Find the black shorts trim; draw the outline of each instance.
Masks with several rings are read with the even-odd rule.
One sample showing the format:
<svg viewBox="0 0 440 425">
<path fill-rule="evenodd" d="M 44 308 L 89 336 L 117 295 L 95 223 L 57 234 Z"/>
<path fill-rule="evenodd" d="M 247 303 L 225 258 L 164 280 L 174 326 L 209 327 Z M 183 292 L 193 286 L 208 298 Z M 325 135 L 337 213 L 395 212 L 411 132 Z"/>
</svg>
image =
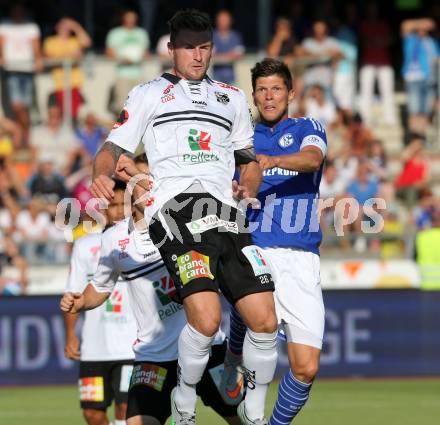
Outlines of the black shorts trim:
<svg viewBox="0 0 440 425">
<path fill-rule="evenodd" d="M 80 395 L 80 405 L 82 409 L 91 409 L 104 411 L 111 405 L 114 399 L 116 404 L 127 403 L 128 392 L 123 391 L 124 387 L 128 388 L 128 380 L 131 375 L 132 360 L 119 360 L 117 361 L 80 361 L 79 374 L 79 381 L 78 383 Z M 126 385 L 122 381 L 122 379 L 127 379 Z"/>
<path fill-rule="evenodd" d="M 237 209 L 223 203 L 207 193 L 183 193 L 170 200 L 162 207 L 161 212 L 169 228 L 175 232 L 174 238 L 170 238 L 156 213 L 149 227 L 151 239 L 158 248 L 176 287 L 176 302 L 182 302 L 184 298 L 195 293 L 205 291 L 221 292 L 232 303 L 249 294 L 275 290 L 270 270 L 260 249 L 253 244 L 250 233 L 246 230 L 247 220 Z"/>
<path fill-rule="evenodd" d="M 134 416 L 150 416 L 156 418 L 161 424 L 165 424 L 167 419 L 171 414 L 170 394 L 172 390 L 177 384 L 177 360 L 168 362 L 135 362 L 128 396 L 127 419 Z M 213 345 L 212 352 L 202 379 L 197 386 L 197 392 L 205 406 L 209 406 L 214 410 L 222 417 L 231 417 L 236 416 L 236 407 L 227 405 L 223 401 L 216 385 L 212 377 L 210 370 L 214 369 L 223 364 L 226 348 L 226 341 L 221 345 Z"/>
</svg>

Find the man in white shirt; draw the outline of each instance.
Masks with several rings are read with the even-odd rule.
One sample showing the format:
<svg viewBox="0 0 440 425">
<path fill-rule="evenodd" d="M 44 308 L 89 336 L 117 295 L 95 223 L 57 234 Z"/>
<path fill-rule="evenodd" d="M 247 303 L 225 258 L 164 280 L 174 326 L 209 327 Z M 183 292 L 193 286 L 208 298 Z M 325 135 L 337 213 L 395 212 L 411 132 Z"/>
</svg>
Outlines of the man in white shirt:
<svg viewBox="0 0 440 425">
<path fill-rule="evenodd" d="M 206 74 L 212 52 L 212 29 L 209 16 L 195 10 L 179 11 L 170 21 L 170 38 L 169 51 L 174 63 L 173 72 L 136 87 L 131 91 L 118 121 L 95 159 L 92 192 L 96 197 L 111 199 L 113 195 L 111 176 L 122 153 L 135 151 L 140 141 L 144 142 L 153 181 L 149 206 L 144 210 L 152 241 L 158 248 L 176 287 L 177 297 L 184 306 L 188 321 L 179 337 L 179 374 L 178 385 L 172 395 L 173 419 L 177 425 L 195 425 L 196 384 L 200 381 L 209 358 L 209 351 L 221 321 L 220 290 L 239 312 L 248 327 L 243 350 L 243 363 L 248 379 L 248 387 L 240 416 L 244 424 L 265 425 L 264 410 L 267 390 L 275 371 L 277 357 L 276 342 L 276 318 L 272 292 L 274 288 L 270 270 L 259 249 L 253 244 L 248 230 L 243 228 L 245 217 L 236 207 L 231 184 L 236 165 L 240 167 L 241 179 L 235 195 L 245 198 L 254 197 L 262 178 L 252 146 L 252 123 L 244 93 L 238 88 L 210 79 Z"/>
<path fill-rule="evenodd" d="M 26 11 L 22 5 L 17 3 L 12 6 L 10 14 L 11 20 L 0 25 L 0 63 L 5 72 L 6 86 L 7 93 L 11 108 L 23 132 L 23 139 L 26 144 L 29 138 L 30 121 L 29 116 L 29 109 L 32 105 L 33 99 L 33 80 L 35 72 L 42 71 L 43 67 L 42 56 L 40 42 L 40 32 L 39 28 L 35 23 L 26 21 Z"/>
<path fill-rule="evenodd" d="M 128 390 L 134 356 L 132 347 L 136 339 L 136 324 L 129 304 L 126 283 L 117 281 L 105 303 L 95 310 L 86 312 L 81 334 L 81 346 L 74 330 L 79 314 L 64 313 L 66 335 L 65 354 L 67 358 L 80 361 L 79 380 L 80 402 L 86 422 L 90 425 L 100 425 L 109 423 L 106 413 L 107 408 L 115 401 L 115 418 L 114 425 L 125 425 Z M 73 248 L 69 278 L 65 293 L 78 293 L 84 290 L 97 268 L 101 255 L 101 241 L 104 233 L 91 233 L 76 240 Z M 118 180 L 115 187 L 115 196 L 107 211 L 108 220 L 110 225 L 124 218 L 122 209 L 126 184 Z"/>
</svg>

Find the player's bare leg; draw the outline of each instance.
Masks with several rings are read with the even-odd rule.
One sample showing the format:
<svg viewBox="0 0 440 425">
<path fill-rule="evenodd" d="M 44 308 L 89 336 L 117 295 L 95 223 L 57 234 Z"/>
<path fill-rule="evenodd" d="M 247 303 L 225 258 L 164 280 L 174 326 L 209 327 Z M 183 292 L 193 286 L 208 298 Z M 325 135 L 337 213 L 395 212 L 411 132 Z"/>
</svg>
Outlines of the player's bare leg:
<svg viewBox="0 0 440 425">
<path fill-rule="evenodd" d="M 88 425 L 109 425 L 109 421 L 106 412 L 101 410 L 93 409 L 84 409 L 83 411 L 83 415 Z"/>
<path fill-rule="evenodd" d="M 319 369 L 320 351 L 318 348 L 303 344 L 289 342 L 287 346 L 290 369 L 284 376 L 281 381 L 279 388 L 279 395 L 269 422 L 270 425 L 277 425 L 284 424 L 293 420 L 307 401 L 313 381 Z"/>
<path fill-rule="evenodd" d="M 127 403 L 115 403 L 115 407 L 114 408 L 115 412 L 115 416 L 114 425 L 125 425 L 126 423 Z"/>
<path fill-rule="evenodd" d="M 154 417 L 141 415 L 137 415 L 129 418 L 126 420 L 127 425 L 161 425 L 160 421 Z"/>
</svg>

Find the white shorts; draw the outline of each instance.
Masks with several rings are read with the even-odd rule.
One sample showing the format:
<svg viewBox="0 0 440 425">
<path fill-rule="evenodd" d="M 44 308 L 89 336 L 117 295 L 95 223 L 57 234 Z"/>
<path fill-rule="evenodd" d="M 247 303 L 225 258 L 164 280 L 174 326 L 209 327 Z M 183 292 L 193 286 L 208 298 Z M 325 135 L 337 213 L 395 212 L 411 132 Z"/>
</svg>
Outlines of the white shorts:
<svg viewBox="0 0 440 425">
<path fill-rule="evenodd" d="M 275 284 L 275 290 L 274 297 L 278 322 L 283 325 L 288 342 L 303 344 L 321 349 L 324 331 L 324 307 L 320 279 L 320 259 L 318 255 L 310 252 L 288 248 L 265 248 L 264 257 L 269 261 Z"/>
</svg>

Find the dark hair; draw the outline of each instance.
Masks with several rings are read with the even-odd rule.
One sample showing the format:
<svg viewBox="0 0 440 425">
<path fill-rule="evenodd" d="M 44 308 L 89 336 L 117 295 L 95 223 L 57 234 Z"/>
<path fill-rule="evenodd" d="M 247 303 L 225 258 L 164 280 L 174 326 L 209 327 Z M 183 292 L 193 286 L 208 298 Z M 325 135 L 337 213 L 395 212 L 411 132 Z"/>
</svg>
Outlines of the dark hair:
<svg viewBox="0 0 440 425">
<path fill-rule="evenodd" d="M 148 161 L 147 157 L 145 153 L 144 153 L 137 155 L 134 159 L 135 164 L 143 163 L 144 164 L 148 165 Z"/>
<path fill-rule="evenodd" d="M 255 66 L 251 69 L 252 83 L 253 91 L 255 91 L 256 85 L 256 80 L 261 77 L 266 77 L 271 76 L 276 74 L 283 78 L 285 84 L 289 91 L 292 89 L 292 76 L 286 64 L 278 60 L 270 58 L 265 58 L 264 60 L 255 64 Z"/>
<path fill-rule="evenodd" d="M 112 178 L 113 182 L 114 180 L 115 185 L 113 189 L 113 191 L 119 191 L 117 190 L 125 191 L 127 186 L 126 182 L 125 182 L 121 180 L 116 178 Z"/>
<path fill-rule="evenodd" d="M 168 25 L 170 33 L 170 40 L 171 44 L 174 44 L 178 33 L 182 30 L 188 30 L 197 32 L 201 32 L 208 31 L 212 37 L 213 30 L 211 22 L 209 15 L 203 12 L 199 11 L 195 9 L 186 9 L 177 12 L 173 16 L 168 22 Z"/>
</svg>

